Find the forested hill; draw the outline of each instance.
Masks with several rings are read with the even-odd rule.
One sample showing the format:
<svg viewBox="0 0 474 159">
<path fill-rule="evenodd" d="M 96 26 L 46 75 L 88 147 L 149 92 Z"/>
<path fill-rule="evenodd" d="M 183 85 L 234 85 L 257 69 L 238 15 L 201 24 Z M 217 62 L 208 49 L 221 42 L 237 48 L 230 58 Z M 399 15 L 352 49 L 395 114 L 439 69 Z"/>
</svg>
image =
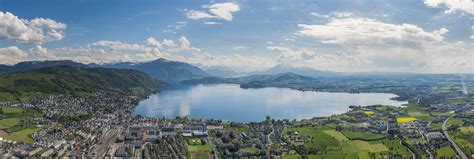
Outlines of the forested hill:
<svg viewBox="0 0 474 159">
<path fill-rule="evenodd" d="M 33 97 L 47 95 L 70 94 L 76 96 L 87 96 L 96 91 L 118 91 L 129 92 L 135 95 L 146 95 L 156 90 L 165 83 L 154 79 L 145 73 L 139 71 L 107 68 L 90 68 L 63 66 L 58 66 L 25 71 L 0 74 L 0 101 L 27 100 Z"/>
</svg>

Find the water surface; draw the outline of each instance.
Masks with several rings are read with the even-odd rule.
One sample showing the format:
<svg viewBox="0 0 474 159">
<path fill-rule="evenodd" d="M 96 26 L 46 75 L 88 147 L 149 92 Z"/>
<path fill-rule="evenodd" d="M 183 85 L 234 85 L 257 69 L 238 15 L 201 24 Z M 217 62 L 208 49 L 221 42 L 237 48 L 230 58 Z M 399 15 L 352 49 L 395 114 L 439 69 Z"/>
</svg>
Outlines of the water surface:
<svg viewBox="0 0 474 159">
<path fill-rule="evenodd" d="M 353 105 L 372 105 L 379 104 L 396 106 L 400 106 L 407 103 L 405 102 L 390 100 L 397 95 L 384 93 L 360 93 L 356 94 L 346 93 L 337 93 L 306 91 L 301 91 L 284 88 L 274 88 L 242 89 L 238 85 L 228 84 L 220 84 L 216 85 L 178 86 L 172 86 L 166 87 L 159 92 L 140 102 L 138 107 L 135 108 L 134 114 L 139 114 L 143 116 L 160 118 L 162 117 L 173 118 L 177 116 L 189 116 L 195 118 L 219 119 L 231 121 L 247 122 L 264 120 L 267 115 L 277 119 L 299 119 L 310 118 L 316 116 L 327 116 L 344 113 L 349 110 L 348 106 Z"/>
</svg>

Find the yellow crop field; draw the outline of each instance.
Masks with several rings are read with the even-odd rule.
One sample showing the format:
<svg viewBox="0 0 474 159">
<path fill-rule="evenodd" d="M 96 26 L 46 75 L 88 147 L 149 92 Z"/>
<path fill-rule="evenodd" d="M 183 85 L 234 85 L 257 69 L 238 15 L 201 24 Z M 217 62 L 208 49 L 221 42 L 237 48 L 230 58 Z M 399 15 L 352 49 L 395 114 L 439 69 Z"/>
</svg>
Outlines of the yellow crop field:
<svg viewBox="0 0 474 159">
<path fill-rule="evenodd" d="M 416 120 L 416 118 L 412 117 L 398 117 L 397 120 L 398 123 L 403 123 L 410 122 Z"/>
</svg>

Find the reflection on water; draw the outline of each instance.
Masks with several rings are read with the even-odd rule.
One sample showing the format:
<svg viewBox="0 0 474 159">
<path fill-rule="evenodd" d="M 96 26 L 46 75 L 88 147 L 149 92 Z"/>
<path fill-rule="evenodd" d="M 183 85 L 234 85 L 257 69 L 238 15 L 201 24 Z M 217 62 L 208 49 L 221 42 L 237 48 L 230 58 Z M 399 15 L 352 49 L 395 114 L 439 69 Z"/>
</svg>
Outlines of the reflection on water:
<svg viewBox="0 0 474 159">
<path fill-rule="evenodd" d="M 190 86 L 168 87 L 163 89 L 160 93 L 152 95 L 147 99 L 140 102 L 139 106 L 135 109 L 134 114 L 139 114 L 144 116 L 161 118 L 162 117 L 173 118 L 177 116 L 189 116 L 197 118 L 209 118 L 243 122 L 258 121 L 264 120 L 267 115 L 277 119 L 297 119 L 310 118 L 314 116 L 328 116 L 343 113 L 349 110 L 348 105 L 370 105 L 379 104 L 396 106 L 400 106 L 407 103 L 391 100 L 389 99 L 397 96 L 393 94 L 381 93 L 361 93 L 359 94 L 300 91 L 283 88 L 241 89 L 238 85 L 226 84 L 219 84 L 217 85 L 206 85 Z"/>
</svg>

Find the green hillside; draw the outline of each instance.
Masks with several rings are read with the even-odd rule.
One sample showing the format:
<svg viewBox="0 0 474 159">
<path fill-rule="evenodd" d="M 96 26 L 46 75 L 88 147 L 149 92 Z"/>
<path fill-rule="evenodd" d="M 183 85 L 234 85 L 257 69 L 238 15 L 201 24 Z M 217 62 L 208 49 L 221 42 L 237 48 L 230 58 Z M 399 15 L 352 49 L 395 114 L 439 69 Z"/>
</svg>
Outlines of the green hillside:
<svg viewBox="0 0 474 159">
<path fill-rule="evenodd" d="M 136 95 L 144 95 L 156 90 L 159 86 L 164 84 L 163 82 L 153 79 L 146 74 L 138 71 L 106 68 L 89 68 L 62 66 L 52 67 L 20 72 L 0 74 L 0 101 L 27 100 L 33 97 L 45 95 L 70 94 L 77 96 L 87 96 L 96 91 L 102 91 L 106 90 L 130 92 Z"/>
</svg>

